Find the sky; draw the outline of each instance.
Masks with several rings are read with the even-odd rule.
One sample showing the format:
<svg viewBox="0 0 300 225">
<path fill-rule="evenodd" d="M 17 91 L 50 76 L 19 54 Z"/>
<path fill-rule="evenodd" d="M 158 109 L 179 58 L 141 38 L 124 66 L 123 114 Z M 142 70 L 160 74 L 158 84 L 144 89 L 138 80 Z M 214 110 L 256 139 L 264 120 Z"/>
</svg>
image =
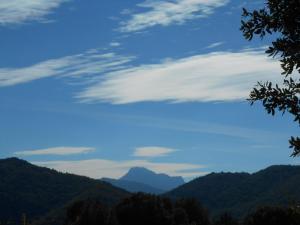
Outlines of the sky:
<svg viewBox="0 0 300 225">
<path fill-rule="evenodd" d="M 38 165 L 95 178 L 108 177 L 117 178 L 123 175 L 129 168 L 138 166 L 174 176 L 182 176 L 187 180 L 213 172 L 227 171 L 236 172 L 254 172 L 274 164 L 298 164 L 299 159 L 290 157 L 291 151 L 288 142 L 289 137 L 297 134 L 298 128 L 289 115 L 271 117 L 265 112 L 260 103 L 251 106 L 246 99 L 257 81 L 282 82 L 280 65 L 276 59 L 268 58 L 264 51 L 273 38 L 256 38 L 249 42 L 244 39 L 240 30 L 242 8 L 253 9 L 263 7 L 264 1 L 242 0 L 144 0 L 139 1 L 103 0 L 80 1 L 76 0 L 0 0 L 0 158 L 17 157 Z"/>
</svg>

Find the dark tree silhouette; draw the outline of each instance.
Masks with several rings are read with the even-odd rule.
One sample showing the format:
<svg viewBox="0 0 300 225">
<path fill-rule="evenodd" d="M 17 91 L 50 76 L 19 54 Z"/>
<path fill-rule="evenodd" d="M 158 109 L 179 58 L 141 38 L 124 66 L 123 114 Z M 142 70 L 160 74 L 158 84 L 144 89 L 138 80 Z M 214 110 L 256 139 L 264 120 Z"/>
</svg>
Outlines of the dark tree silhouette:
<svg viewBox="0 0 300 225">
<path fill-rule="evenodd" d="M 300 217 L 299 210 L 291 208 L 270 207 L 265 207 L 257 210 L 253 213 L 249 215 L 245 218 L 244 223 L 243 225 L 293 225 L 300 224 Z"/>
<path fill-rule="evenodd" d="M 271 82 L 259 83 L 257 85 L 250 94 L 250 99 L 251 104 L 257 101 L 261 101 L 264 107 L 268 113 L 274 115 L 277 110 L 282 111 L 282 113 L 288 112 L 293 115 L 294 121 L 300 124 L 300 103 L 299 99 L 300 89 L 300 79 L 291 77 L 292 73 L 300 73 L 300 0 L 267 0 L 265 8 L 251 12 L 249 12 L 245 9 L 243 9 L 243 16 L 245 20 L 242 20 L 241 30 L 244 36 L 248 40 L 252 40 L 253 36 L 258 36 L 262 38 L 268 35 L 272 35 L 276 38 L 266 52 L 271 57 L 279 57 L 281 63 L 283 79 L 283 85 L 273 84 Z M 290 146 L 293 150 L 292 156 L 296 156 L 300 154 L 300 137 L 291 137 L 290 141 Z"/>
<path fill-rule="evenodd" d="M 175 208 L 173 214 L 173 221 L 172 225 L 189 225 L 189 221 L 188 216 L 185 210 L 181 208 Z"/>
<path fill-rule="evenodd" d="M 127 198 L 124 199 L 116 205 L 111 207 L 106 206 L 97 201 L 91 200 L 80 201 L 72 204 L 67 210 L 65 225 L 211 225 L 207 211 L 196 202 L 196 200 L 186 199 L 182 199 L 175 202 L 168 198 L 142 193 L 136 193 Z"/>
<path fill-rule="evenodd" d="M 175 207 L 184 209 L 188 217 L 188 220 L 189 224 L 209 225 L 210 223 L 208 214 L 207 210 L 202 207 L 196 199 L 179 199 L 181 200 L 177 200 L 175 204 Z"/>
<path fill-rule="evenodd" d="M 157 196 L 140 193 L 132 195 L 131 197 L 125 199 L 119 203 L 116 207 L 116 212 L 119 223 L 123 225 L 142 225 L 140 224 L 147 225 L 172 225 L 172 216 L 169 212 L 169 210 L 164 207 L 165 205 L 161 198 Z"/>
<path fill-rule="evenodd" d="M 224 213 L 220 215 L 214 220 L 214 221 L 213 225 L 239 225 L 238 221 L 232 217 L 232 215 L 228 213 Z"/>
<path fill-rule="evenodd" d="M 67 219 L 65 223 L 65 225 L 97 225 L 101 224 L 102 225 L 118 225 L 117 221 L 113 212 L 109 208 L 97 201 L 93 200 L 85 200 L 87 201 L 82 201 L 76 202 L 71 206 L 68 208 L 67 213 Z"/>
</svg>

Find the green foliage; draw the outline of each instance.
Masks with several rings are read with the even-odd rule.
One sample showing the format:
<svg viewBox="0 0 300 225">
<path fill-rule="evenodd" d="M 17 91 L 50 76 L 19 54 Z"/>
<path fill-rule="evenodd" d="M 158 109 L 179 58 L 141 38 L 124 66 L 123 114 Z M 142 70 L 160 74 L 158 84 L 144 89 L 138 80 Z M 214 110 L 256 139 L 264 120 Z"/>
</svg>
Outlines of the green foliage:
<svg viewBox="0 0 300 225">
<path fill-rule="evenodd" d="M 250 100 L 251 104 L 257 101 L 262 101 L 263 105 L 269 114 L 274 115 L 277 110 L 290 113 L 294 116 L 294 121 L 300 124 L 300 103 L 299 99 L 300 89 L 300 80 L 292 78 L 291 73 L 298 71 L 300 74 L 300 0 L 267 0 L 265 8 L 251 12 L 249 12 L 245 9 L 243 9 L 243 17 L 246 19 L 241 21 L 241 30 L 245 38 L 250 41 L 255 35 L 263 38 L 267 35 L 274 35 L 276 38 L 266 52 L 271 57 L 279 57 L 283 71 L 282 73 L 285 77 L 282 86 L 276 85 L 274 86 L 271 82 L 259 83 L 256 88 L 254 88 L 250 94 Z M 296 137 L 297 138 L 292 137 L 290 140 L 290 147 L 294 150 L 291 156 L 296 156 L 300 154 L 300 138 Z"/>
</svg>

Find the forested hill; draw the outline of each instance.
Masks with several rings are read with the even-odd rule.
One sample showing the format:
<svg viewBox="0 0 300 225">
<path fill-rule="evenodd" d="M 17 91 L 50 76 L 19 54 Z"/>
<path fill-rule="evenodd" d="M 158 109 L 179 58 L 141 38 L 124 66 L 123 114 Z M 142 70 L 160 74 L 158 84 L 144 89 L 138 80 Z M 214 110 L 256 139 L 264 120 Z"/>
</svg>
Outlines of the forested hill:
<svg viewBox="0 0 300 225">
<path fill-rule="evenodd" d="M 300 193 L 299 189 L 300 185 L 300 166 L 272 166 L 253 174 L 243 173 L 213 173 L 196 179 L 173 190 L 165 195 L 174 198 L 190 197 L 195 198 L 200 201 L 203 205 L 209 209 L 211 213 L 216 214 L 226 211 L 232 212 L 235 216 L 242 216 L 253 210 L 258 206 L 269 205 L 282 205 L 293 204 L 300 201 Z"/>
<path fill-rule="evenodd" d="M 95 197 L 105 203 L 117 203 L 122 197 L 129 196 L 127 192 L 121 189 L 114 187 L 108 183 L 95 180 L 85 177 L 75 175 L 60 173 L 54 170 L 40 167 L 33 165 L 23 160 L 14 158 L 0 160 L 0 221 L 10 219 L 19 219 L 22 213 L 26 213 L 29 218 L 36 218 L 43 215 L 56 208 L 61 207 L 72 200 L 82 196 L 82 198 Z"/>
</svg>

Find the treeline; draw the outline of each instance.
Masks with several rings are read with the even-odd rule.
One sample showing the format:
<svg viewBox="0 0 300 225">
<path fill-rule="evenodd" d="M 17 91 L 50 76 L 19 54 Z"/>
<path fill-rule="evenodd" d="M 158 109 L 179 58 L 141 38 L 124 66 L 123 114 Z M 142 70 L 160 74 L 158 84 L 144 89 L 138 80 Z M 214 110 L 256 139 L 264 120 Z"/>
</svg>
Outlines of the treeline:
<svg viewBox="0 0 300 225">
<path fill-rule="evenodd" d="M 232 217 L 229 213 L 225 213 L 215 218 L 210 218 L 207 210 L 200 205 L 195 199 L 182 199 L 175 201 L 171 201 L 170 199 L 148 194 L 138 193 L 121 201 L 120 203 L 113 207 L 108 207 L 97 201 L 93 200 L 78 201 L 69 207 L 67 211 L 67 217 L 64 224 L 67 225 L 150 225 L 295 225 L 300 224 L 300 209 L 296 207 L 285 208 L 281 207 L 266 207 L 258 209 L 241 220 L 238 220 Z"/>
</svg>

